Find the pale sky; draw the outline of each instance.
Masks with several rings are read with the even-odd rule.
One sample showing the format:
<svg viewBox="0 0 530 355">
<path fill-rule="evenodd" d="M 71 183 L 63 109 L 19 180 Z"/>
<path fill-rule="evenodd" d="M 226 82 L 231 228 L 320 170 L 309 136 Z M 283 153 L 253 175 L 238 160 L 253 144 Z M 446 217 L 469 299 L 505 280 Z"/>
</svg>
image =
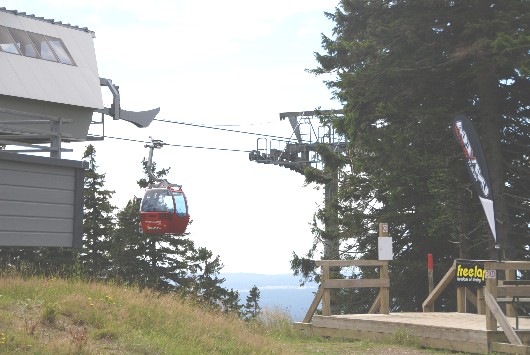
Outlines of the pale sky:
<svg viewBox="0 0 530 355">
<path fill-rule="evenodd" d="M 162 119 L 286 137 L 291 137 L 292 130 L 288 122 L 279 120 L 280 112 L 342 108 L 320 78 L 304 71 L 317 66 L 313 53 L 321 51 L 321 33 L 331 34 L 333 23 L 324 16 L 324 10 L 332 13 L 339 0 L 272 0 L 259 2 L 238 0 L 217 1 L 165 0 L 138 1 L 134 0 L 4 0 L 0 6 L 86 28 L 96 33 L 94 41 L 100 77 L 111 79 L 120 88 L 122 109 L 140 111 L 160 107 L 158 119 Z M 304 178 L 289 169 L 249 161 L 247 151 L 255 149 L 257 136 L 155 121 L 147 128 L 140 129 L 124 121 L 114 121 L 107 117 L 104 133 L 108 136 L 145 141 L 151 136 L 170 144 L 238 150 L 242 152 L 176 147 L 168 147 L 155 151 L 154 160 L 159 168 L 172 167 L 167 180 L 182 185 L 187 198 L 193 224 L 188 227 L 189 238 L 219 256 L 224 266 L 221 272 L 289 273 L 292 251 L 302 255 L 310 248 L 313 238 L 310 229 L 313 214 L 323 201 L 323 190 L 315 190 L 315 186 L 304 186 Z M 136 182 L 142 175 L 141 160 L 149 153 L 142 143 L 107 138 L 102 142 L 93 142 L 100 173 L 106 174 L 106 188 L 115 191 L 112 203 L 121 210 L 132 197 L 144 195 Z M 87 142 L 63 145 L 74 153 L 62 153 L 65 159 L 80 160 Z M 108 89 L 102 88 L 106 106 L 111 105 Z M 100 133 L 96 126 L 90 132 Z"/>
</svg>

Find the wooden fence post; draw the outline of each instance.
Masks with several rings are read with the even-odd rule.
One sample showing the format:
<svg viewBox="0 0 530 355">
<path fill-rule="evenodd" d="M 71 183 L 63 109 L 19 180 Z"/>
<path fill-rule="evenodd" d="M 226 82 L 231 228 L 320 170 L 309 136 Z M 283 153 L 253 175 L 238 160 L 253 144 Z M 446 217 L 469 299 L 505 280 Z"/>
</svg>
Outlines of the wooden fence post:
<svg viewBox="0 0 530 355">
<path fill-rule="evenodd" d="M 389 287 L 381 287 L 380 290 L 380 300 L 381 304 L 380 311 L 381 314 L 389 314 Z M 380 279 L 384 280 L 385 279 L 389 279 L 388 265 L 388 261 L 385 261 L 380 267 Z"/>
<path fill-rule="evenodd" d="M 486 281 L 486 288 L 495 300 L 497 296 L 497 280 L 496 273 L 497 271 L 493 265 L 495 263 L 485 263 Z M 491 307 L 486 307 L 486 329 L 489 331 L 497 331 L 497 321 L 495 317 L 490 308 Z"/>
<path fill-rule="evenodd" d="M 509 270 L 505 270 L 505 280 L 510 281 L 512 281 L 516 279 L 516 274 L 514 269 L 507 269 Z M 514 308 L 513 304 L 506 304 L 506 316 L 509 317 L 515 317 L 516 313 L 515 306 Z"/>
<path fill-rule="evenodd" d="M 457 313 L 465 313 L 466 297 L 465 291 L 466 293 L 466 288 L 464 287 L 457 287 Z"/>
<path fill-rule="evenodd" d="M 331 314 L 331 290 L 328 288 L 324 288 L 324 292 L 322 298 L 322 315 L 325 316 L 330 316 Z M 328 265 L 323 265 L 322 268 L 322 285 L 325 285 L 326 283 L 330 278 L 330 266 Z"/>
<path fill-rule="evenodd" d="M 485 304 L 484 291 L 484 287 L 480 288 L 477 288 L 477 314 L 484 315 L 485 313 L 485 308 L 486 308 Z"/>
</svg>

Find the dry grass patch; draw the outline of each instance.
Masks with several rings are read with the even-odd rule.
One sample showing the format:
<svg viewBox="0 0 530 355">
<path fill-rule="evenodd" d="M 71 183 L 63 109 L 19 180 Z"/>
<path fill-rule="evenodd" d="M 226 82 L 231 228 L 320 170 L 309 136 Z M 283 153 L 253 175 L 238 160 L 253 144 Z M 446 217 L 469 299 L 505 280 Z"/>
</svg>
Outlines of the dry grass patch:
<svg viewBox="0 0 530 355">
<path fill-rule="evenodd" d="M 134 288 L 119 287 L 97 283 L 88 283 L 57 279 L 24 279 L 5 277 L 0 280 L 0 305 L 4 310 L 0 330 L 7 338 L 0 346 L 0 352 L 22 350 L 46 353 L 99 353 L 103 352 L 179 353 L 197 354 L 206 353 L 284 353 L 284 345 L 255 332 L 238 318 L 203 309 L 175 295 L 162 295 L 148 290 L 140 291 Z"/>
<path fill-rule="evenodd" d="M 123 354 L 133 353 L 150 354 L 310 354 L 376 353 L 373 349 L 386 349 L 369 343 L 327 340 L 294 330 L 288 313 L 280 309 L 265 309 L 257 320 L 250 322 L 243 321 L 237 317 L 209 310 L 174 294 L 160 294 L 147 290 L 74 280 L 4 277 L 0 281 L 0 353 L 21 351 L 43 354 Z M 395 346 L 391 346 L 392 352 L 396 354 L 400 353 Z"/>
</svg>

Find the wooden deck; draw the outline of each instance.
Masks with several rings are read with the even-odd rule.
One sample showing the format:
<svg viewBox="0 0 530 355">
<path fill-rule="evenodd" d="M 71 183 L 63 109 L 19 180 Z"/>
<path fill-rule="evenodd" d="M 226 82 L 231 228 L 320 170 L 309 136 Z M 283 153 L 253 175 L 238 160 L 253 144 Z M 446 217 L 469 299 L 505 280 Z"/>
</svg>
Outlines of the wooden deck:
<svg viewBox="0 0 530 355">
<path fill-rule="evenodd" d="M 486 330 L 486 316 L 467 313 L 451 313 L 428 312 L 422 313 L 363 314 L 322 316 L 316 315 L 312 318 L 311 323 L 295 323 L 295 328 L 308 330 L 319 335 L 337 337 L 344 337 L 356 339 L 389 339 L 398 334 L 405 334 L 413 338 L 417 344 L 427 347 L 464 352 L 487 354 L 493 351 L 515 354 L 530 354 L 527 346 L 510 345 L 502 329 L 491 331 Z M 523 343 L 530 346 L 530 319 L 519 319 L 519 329 L 515 331 Z M 511 326 L 515 329 L 515 318 L 509 317 L 508 320 Z"/>
</svg>

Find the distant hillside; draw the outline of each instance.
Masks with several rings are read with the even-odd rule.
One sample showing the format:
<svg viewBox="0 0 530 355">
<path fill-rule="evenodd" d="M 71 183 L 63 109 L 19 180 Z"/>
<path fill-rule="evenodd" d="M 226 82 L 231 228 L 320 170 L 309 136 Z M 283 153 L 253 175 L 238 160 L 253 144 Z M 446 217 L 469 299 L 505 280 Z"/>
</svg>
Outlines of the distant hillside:
<svg viewBox="0 0 530 355">
<path fill-rule="evenodd" d="M 277 309 L 287 312 L 293 321 L 302 321 L 306 313 L 314 298 L 314 294 L 318 288 L 318 284 L 314 283 L 308 283 L 301 287 L 299 285 L 299 278 L 295 277 L 290 274 L 281 274 L 271 275 L 251 273 L 227 273 L 219 275 L 227 280 L 222 284 L 225 288 L 238 290 L 241 302 L 245 302 L 251 288 L 255 285 L 260 291 L 260 297 L 259 304 L 262 308 Z"/>
<path fill-rule="evenodd" d="M 240 290 L 248 290 L 255 285 L 259 288 L 266 287 L 279 286 L 299 288 L 299 277 L 296 277 L 291 274 L 272 274 L 274 275 L 251 273 L 222 273 L 220 276 L 226 280 L 222 287 Z M 307 283 L 305 287 L 318 287 L 318 284 L 312 283 Z"/>
</svg>

